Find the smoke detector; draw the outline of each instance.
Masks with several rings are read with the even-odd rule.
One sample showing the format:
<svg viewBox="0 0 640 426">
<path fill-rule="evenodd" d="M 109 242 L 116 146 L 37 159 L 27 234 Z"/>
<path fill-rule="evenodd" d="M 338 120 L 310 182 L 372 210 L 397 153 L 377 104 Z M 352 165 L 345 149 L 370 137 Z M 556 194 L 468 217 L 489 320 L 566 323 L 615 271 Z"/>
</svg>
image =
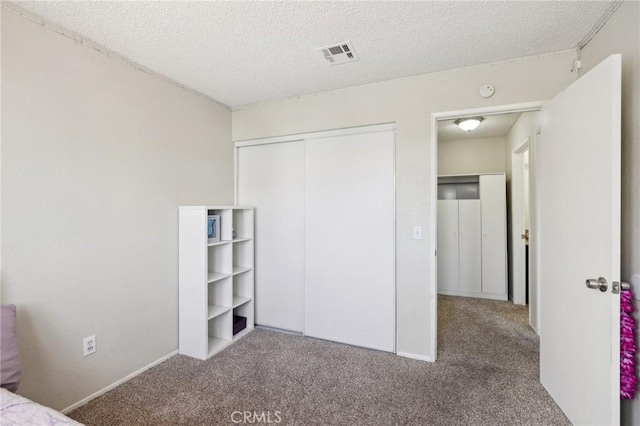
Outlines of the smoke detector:
<svg viewBox="0 0 640 426">
<path fill-rule="evenodd" d="M 350 41 L 346 41 L 339 43 L 335 44 L 318 48 L 322 53 L 325 59 L 332 65 L 333 65 L 360 60 L 354 49 Z"/>
</svg>

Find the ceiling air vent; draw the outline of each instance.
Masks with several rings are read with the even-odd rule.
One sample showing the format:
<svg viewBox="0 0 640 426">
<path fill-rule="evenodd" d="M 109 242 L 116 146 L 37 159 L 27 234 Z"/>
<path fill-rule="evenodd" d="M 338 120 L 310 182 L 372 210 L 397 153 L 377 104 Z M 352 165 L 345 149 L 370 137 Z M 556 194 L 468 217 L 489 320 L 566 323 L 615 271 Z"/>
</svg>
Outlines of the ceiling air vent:
<svg viewBox="0 0 640 426">
<path fill-rule="evenodd" d="M 359 60 L 358 56 L 353 48 L 353 45 L 348 41 L 318 48 L 322 53 L 325 59 L 332 65 Z"/>
</svg>

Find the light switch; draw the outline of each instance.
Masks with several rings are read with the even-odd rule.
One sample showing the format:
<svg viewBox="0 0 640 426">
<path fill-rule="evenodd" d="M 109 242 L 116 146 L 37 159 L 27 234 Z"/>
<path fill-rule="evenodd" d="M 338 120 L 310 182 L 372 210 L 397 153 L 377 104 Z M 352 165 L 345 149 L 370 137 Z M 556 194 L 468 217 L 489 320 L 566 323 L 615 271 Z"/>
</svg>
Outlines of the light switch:
<svg viewBox="0 0 640 426">
<path fill-rule="evenodd" d="M 422 238 L 422 227 L 420 226 L 414 226 L 413 229 L 413 239 L 417 240 L 421 240 Z"/>
</svg>

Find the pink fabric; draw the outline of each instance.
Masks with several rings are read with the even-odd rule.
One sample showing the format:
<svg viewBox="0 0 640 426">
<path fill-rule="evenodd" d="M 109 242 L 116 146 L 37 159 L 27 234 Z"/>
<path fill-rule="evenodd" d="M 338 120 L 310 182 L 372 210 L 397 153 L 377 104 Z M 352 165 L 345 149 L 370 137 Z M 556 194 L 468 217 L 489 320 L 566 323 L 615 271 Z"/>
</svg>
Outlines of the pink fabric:
<svg viewBox="0 0 640 426">
<path fill-rule="evenodd" d="M 16 391 L 21 379 L 21 367 L 17 339 L 16 316 L 16 305 L 1 305 L 0 330 L 0 358 L 1 387 L 14 392 Z"/>
<path fill-rule="evenodd" d="M 620 303 L 621 312 L 620 321 L 620 395 L 621 399 L 633 399 L 637 388 L 637 379 L 635 369 L 635 356 L 637 348 L 635 341 L 635 321 L 632 315 L 633 309 L 633 296 L 631 290 L 622 290 L 620 296 L 621 296 Z"/>
</svg>

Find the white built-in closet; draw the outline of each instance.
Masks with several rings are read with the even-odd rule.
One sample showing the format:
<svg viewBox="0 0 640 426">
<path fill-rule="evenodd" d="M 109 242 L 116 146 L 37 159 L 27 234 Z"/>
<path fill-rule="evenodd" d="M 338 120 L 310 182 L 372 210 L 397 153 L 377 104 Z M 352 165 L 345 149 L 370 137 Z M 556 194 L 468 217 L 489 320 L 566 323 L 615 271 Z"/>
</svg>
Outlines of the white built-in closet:
<svg viewBox="0 0 640 426">
<path fill-rule="evenodd" d="M 506 220 L 506 186 L 504 173 L 461 176 L 440 176 L 438 182 L 438 223 L 437 274 L 439 294 L 476 297 L 504 300 L 508 299 L 507 279 Z"/>
<path fill-rule="evenodd" d="M 255 290 L 256 324 L 298 332 L 314 337 L 392 352 L 395 347 L 394 135 L 392 126 L 383 125 L 364 128 L 242 142 L 237 142 L 237 203 L 255 206 Z"/>
</svg>

